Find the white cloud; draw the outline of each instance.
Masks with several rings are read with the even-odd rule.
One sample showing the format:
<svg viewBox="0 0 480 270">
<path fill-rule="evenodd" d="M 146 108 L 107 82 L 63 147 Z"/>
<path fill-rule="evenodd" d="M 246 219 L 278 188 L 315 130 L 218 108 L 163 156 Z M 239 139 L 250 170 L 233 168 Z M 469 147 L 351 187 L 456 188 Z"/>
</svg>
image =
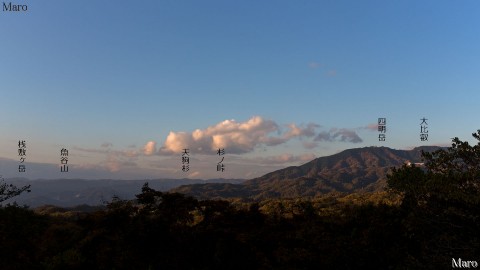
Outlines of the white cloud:
<svg viewBox="0 0 480 270">
<path fill-rule="evenodd" d="M 143 153 L 148 156 L 154 154 L 156 151 L 156 142 L 154 141 L 150 141 L 146 143 L 143 149 Z"/>
<path fill-rule="evenodd" d="M 333 128 L 328 131 L 323 131 L 317 134 L 317 129 L 322 127 L 315 123 L 310 123 L 298 125 L 293 123 L 284 126 L 283 128 L 274 121 L 265 119 L 259 116 L 255 116 L 244 122 L 238 122 L 234 120 L 225 120 L 209 127 L 202 129 L 197 129 L 192 132 L 176 131 L 170 131 L 162 146 L 158 149 L 157 154 L 162 155 L 169 155 L 182 153 L 184 149 L 189 149 L 191 153 L 210 155 L 214 155 L 219 148 L 225 148 L 227 154 L 242 154 L 249 153 L 260 147 L 281 145 L 295 138 L 301 139 L 304 149 L 312 149 L 318 147 L 318 142 L 324 141 L 329 142 L 339 141 L 340 142 L 359 143 L 363 142 L 362 138 L 358 135 L 356 130 L 363 129 L 373 130 L 376 127 L 372 124 L 365 127 L 355 129 L 339 128 Z M 144 145 L 144 155 L 150 155 L 156 149 L 154 140 Z"/>
<path fill-rule="evenodd" d="M 238 122 L 234 120 L 226 120 L 204 129 L 197 129 L 192 132 L 179 132 L 171 131 L 168 135 L 164 143 L 159 152 L 161 154 L 166 154 L 181 153 L 186 147 L 193 152 L 203 154 L 215 154 L 217 149 L 224 147 L 229 154 L 241 154 L 251 152 L 257 147 L 261 145 L 272 146 L 282 144 L 295 137 L 313 137 L 315 134 L 315 128 L 320 126 L 311 122 L 305 127 L 292 124 L 288 125 L 288 131 L 283 133 L 278 124 L 271 120 L 266 120 L 259 116 L 255 116 L 244 122 Z M 277 133 L 277 136 L 273 136 L 272 133 Z M 146 143 L 151 144 L 152 142 Z"/>
<path fill-rule="evenodd" d="M 163 149 L 167 151 L 174 152 L 180 152 L 183 150 L 181 149 L 189 148 L 193 141 L 191 135 L 186 133 L 187 132 L 170 132 L 165 141 Z"/>
<path fill-rule="evenodd" d="M 300 137 L 311 137 L 315 136 L 315 129 L 320 127 L 320 125 L 314 123 L 310 123 L 305 127 L 298 127 L 297 125 L 293 124 L 288 125 L 290 131 L 285 134 L 286 139 L 287 138 Z"/>
</svg>

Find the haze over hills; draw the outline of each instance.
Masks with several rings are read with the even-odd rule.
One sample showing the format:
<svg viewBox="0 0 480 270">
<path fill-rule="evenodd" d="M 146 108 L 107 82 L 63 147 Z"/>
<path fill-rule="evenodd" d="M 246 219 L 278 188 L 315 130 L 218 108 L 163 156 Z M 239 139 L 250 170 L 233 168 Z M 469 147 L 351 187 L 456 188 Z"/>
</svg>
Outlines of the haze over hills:
<svg viewBox="0 0 480 270">
<path fill-rule="evenodd" d="M 220 183 L 212 184 L 198 184 L 183 186 L 171 190 L 195 196 L 199 198 L 227 198 L 240 197 L 254 199 L 301 197 L 313 197 L 332 192 L 340 192 L 344 193 L 378 191 L 383 190 L 386 185 L 386 175 L 392 167 L 399 167 L 408 162 L 415 163 L 421 163 L 421 151 L 430 152 L 441 148 L 434 146 L 423 146 L 408 150 L 397 150 L 385 147 L 369 147 L 349 149 L 333 155 L 318 158 L 300 166 L 294 166 L 272 172 L 260 177 L 246 181 L 241 184 Z"/>
<path fill-rule="evenodd" d="M 101 205 L 112 200 L 113 195 L 125 199 L 134 199 L 136 194 L 140 194 L 142 185 L 148 181 L 150 186 L 156 190 L 178 192 L 192 195 L 201 199 L 224 198 L 243 198 L 259 200 L 269 198 L 313 197 L 333 192 L 340 192 L 344 193 L 378 191 L 383 189 L 386 185 L 386 176 L 391 167 L 399 167 L 408 162 L 416 163 L 421 162 L 421 151 L 433 151 L 440 148 L 433 146 L 416 147 L 411 150 L 397 150 L 385 147 L 370 147 L 349 149 L 333 155 L 315 159 L 300 166 L 293 166 L 272 172 L 251 180 L 233 179 L 211 179 L 207 180 L 191 179 L 118 180 L 105 179 L 99 180 L 67 179 L 45 180 L 47 179 L 31 180 L 23 178 L 16 178 L 6 179 L 6 183 L 12 183 L 18 186 L 31 185 L 31 192 L 22 194 L 14 199 L 18 204 L 24 204 L 34 207 L 45 205 L 52 205 L 64 207 L 70 207 L 83 204 L 92 205 Z"/>
<path fill-rule="evenodd" d="M 94 206 L 103 204 L 112 200 L 112 196 L 117 196 L 122 199 L 134 199 L 136 194 L 141 193 L 141 188 L 145 182 L 148 182 L 150 187 L 162 191 L 166 191 L 178 186 L 196 183 L 240 183 L 245 180 L 239 179 L 211 179 L 207 180 L 193 179 L 157 179 L 135 180 L 116 180 L 106 179 L 96 180 L 74 179 L 46 179 L 30 180 L 23 178 L 11 178 L 4 181 L 19 186 L 31 185 L 31 192 L 27 193 L 25 192 L 9 201 L 3 202 L 4 204 L 15 201 L 21 205 L 27 205 L 31 207 L 36 207 L 44 205 L 53 205 L 63 207 L 70 207 L 85 204 Z"/>
</svg>

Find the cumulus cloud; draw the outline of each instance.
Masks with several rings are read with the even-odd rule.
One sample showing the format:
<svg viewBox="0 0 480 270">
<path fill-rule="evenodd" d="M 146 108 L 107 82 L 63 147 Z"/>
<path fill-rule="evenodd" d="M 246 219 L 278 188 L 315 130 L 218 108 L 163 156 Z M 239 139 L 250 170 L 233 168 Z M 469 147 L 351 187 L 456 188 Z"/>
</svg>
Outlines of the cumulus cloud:
<svg viewBox="0 0 480 270">
<path fill-rule="evenodd" d="M 355 143 L 359 143 L 363 142 L 363 141 L 354 130 L 342 128 L 343 129 L 340 129 L 334 128 L 327 132 L 325 131 L 320 133 L 315 137 L 314 141 L 329 141 L 327 142 L 337 141 Z"/>
<path fill-rule="evenodd" d="M 285 137 L 289 139 L 295 137 L 311 137 L 315 136 L 315 129 L 320 127 L 320 125 L 314 123 L 310 123 L 305 127 L 298 127 L 297 125 L 293 124 L 288 125 L 289 129 L 290 129 L 285 135 Z"/>
<path fill-rule="evenodd" d="M 204 129 L 197 129 L 192 132 L 177 132 L 171 131 L 159 151 L 160 154 L 170 154 L 183 152 L 183 149 L 187 148 L 194 152 L 204 154 L 215 154 L 217 149 L 222 148 L 228 149 L 228 153 L 237 154 L 241 154 L 251 152 L 260 145 L 273 146 L 285 143 L 291 139 L 298 137 L 313 137 L 315 134 L 315 128 L 320 127 L 316 124 L 310 123 L 305 126 L 299 126 L 292 124 L 287 126 L 288 131 L 282 131 L 279 125 L 275 122 L 258 116 L 255 116 L 244 122 L 238 122 L 234 120 L 226 120 Z M 146 144 L 151 144 L 151 141 Z"/>
<path fill-rule="evenodd" d="M 146 143 L 143 149 L 143 153 L 148 156 L 154 154 L 156 151 L 156 142 L 154 141 L 150 141 Z"/>
<path fill-rule="evenodd" d="M 274 121 L 263 118 L 259 116 L 255 116 L 243 122 L 239 122 L 235 120 L 226 120 L 203 129 L 197 129 L 191 132 L 179 131 L 170 131 L 163 144 L 157 148 L 155 141 L 150 141 L 145 144 L 143 150 L 143 155 L 153 155 L 153 153 L 160 155 L 169 155 L 182 153 L 184 149 L 189 149 L 191 153 L 207 155 L 215 155 L 219 148 L 225 148 L 227 154 L 243 154 L 252 152 L 257 149 L 269 146 L 275 146 L 283 144 L 293 139 L 300 139 L 302 144 L 305 149 L 312 149 L 318 147 L 319 143 L 323 141 L 330 142 L 339 141 L 337 142 L 360 143 L 363 141 L 356 131 L 363 128 L 333 128 L 327 131 L 317 131 L 321 126 L 315 123 L 279 125 Z"/>
</svg>

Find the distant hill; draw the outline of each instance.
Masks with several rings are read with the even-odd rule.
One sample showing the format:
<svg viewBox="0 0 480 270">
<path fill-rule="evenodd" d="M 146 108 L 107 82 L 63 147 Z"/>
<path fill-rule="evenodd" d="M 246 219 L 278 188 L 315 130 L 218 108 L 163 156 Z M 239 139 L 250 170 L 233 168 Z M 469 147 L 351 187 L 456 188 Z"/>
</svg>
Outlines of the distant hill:
<svg viewBox="0 0 480 270">
<path fill-rule="evenodd" d="M 385 147 L 369 147 L 349 149 L 333 155 L 318 158 L 300 166 L 294 166 L 272 172 L 260 177 L 246 181 L 241 184 L 224 183 L 220 184 L 198 184 L 181 186 L 171 191 L 188 194 L 202 199 L 213 198 L 231 198 L 238 197 L 256 199 L 298 197 L 313 197 L 332 192 L 340 192 L 344 193 L 378 191 L 383 189 L 386 185 L 386 175 L 392 167 L 399 167 L 408 162 L 415 163 L 421 162 L 421 151 L 431 152 L 440 148 L 433 146 L 425 146 L 407 150 L 397 150 Z"/>
<path fill-rule="evenodd" d="M 4 204 L 15 201 L 21 205 L 25 204 L 33 208 L 45 205 L 52 205 L 62 207 L 71 207 L 81 205 L 89 205 L 93 206 L 100 205 L 111 200 L 113 196 L 117 196 L 123 199 L 134 199 L 136 194 L 141 193 L 141 188 L 145 182 L 148 182 L 150 187 L 163 192 L 182 185 L 201 183 L 233 183 L 237 184 L 245 181 L 241 179 L 211 179 L 207 180 L 193 179 L 158 179 L 136 180 L 116 180 L 106 179 L 96 180 L 74 179 L 57 179 L 53 180 L 49 179 L 30 180 L 23 178 L 11 178 L 4 181 L 18 186 L 31 185 L 31 193 L 25 192 L 9 201 L 3 202 Z"/>
<path fill-rule="evenodd" d="M 96 206 L 110 201 L 114 195 L 124 199 L 134 199 L 136 194 L 140 193 L 143 184 L 148 181 L 151 188 L 162 191 L 168 191 L 185 193 L 202 199 L 221 198 L 247 198 L 254 199 L 300 197 L 313 197 L 334 191 L 346 193 L 382 190 L 386 184 L 386 176 L 391 167 L 399 167 L 408 162 L 416 163 L 421 162 L 421 150 L 429 152 L 440 148 L 438 147 L 418 147 L 412 150 L 397 150 L 384 147 L 366 147 L 346 150 L 330 156 L 318 158 L 300 166 L 294 166 L 272 172 L 260 177 L 246 181 L 241 179 L 212 179 L 208 180 L 192 179 L 158 179 L 136 180 L 114 180 L 108 179 L 96 180 L 74 179 L 60 179 L 50 180 L 46 179 L 32 180 L 21 178 L 6 179 L 6 182 L 21 186 L 30 184 L 32 192 L 23 194 L 13 199 L 20 205 L 24 204 L 34 207 L 45 205 L 52 205 L 62 207 L 71 207 L 79 205 L 87 205 Z"/>
</svg>

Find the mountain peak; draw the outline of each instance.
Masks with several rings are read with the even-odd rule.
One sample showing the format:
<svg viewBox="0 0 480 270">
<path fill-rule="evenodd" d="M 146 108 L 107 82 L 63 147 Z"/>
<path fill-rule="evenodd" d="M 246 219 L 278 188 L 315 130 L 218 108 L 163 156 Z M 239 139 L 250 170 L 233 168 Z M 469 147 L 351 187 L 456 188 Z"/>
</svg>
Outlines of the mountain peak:
<svg viewBox="0 0 480 270">
<path fill-rule="evenodd" d="M 399 150 L 386 147 L 369 146 L 360 148 L 348 149 L 332 155 L 317 158 L 300 166 L 292 166 L 266 174 L 260 177 L 246 181 L 240 185 L 218 185 L 196 186 L 194 191 L 187 186 L 181 188 L 176 191 L 192 194 L 203 198 L 216 197 L 236 197 L 245 196 L 255 199 L 262 199 L 274 197 L 298 197 L 305 196 L 312 197 L 331 192 L 338 192 L 349 193 L 359 191 L 369 191 L 382 190 L 386 185 L 387 175 L 392 167 L 399 167 L 407 163 L 422 163 L 421 151 L 433 151 L 441 148 L 436 146 L 422 146 L 409 150 Z"/>
</svg>

